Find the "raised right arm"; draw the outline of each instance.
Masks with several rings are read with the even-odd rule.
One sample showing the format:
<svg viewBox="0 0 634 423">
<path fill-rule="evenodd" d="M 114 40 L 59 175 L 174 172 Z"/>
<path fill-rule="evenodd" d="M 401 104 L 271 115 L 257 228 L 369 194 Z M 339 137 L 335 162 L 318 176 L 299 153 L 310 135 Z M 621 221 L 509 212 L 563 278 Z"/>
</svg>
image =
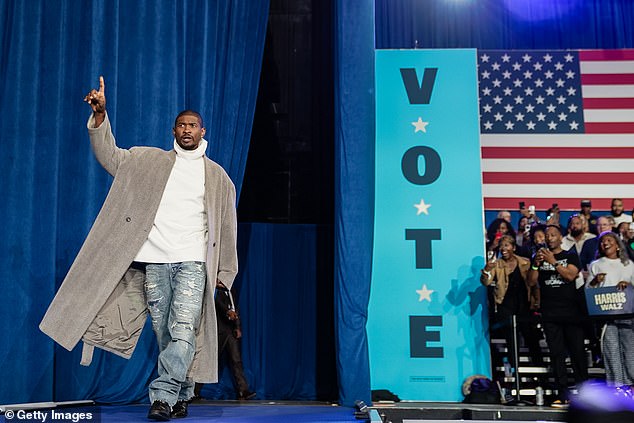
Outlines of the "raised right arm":
<svg viewBox="0 0 634 423">
<path fill-rule="evenodd" d="M 100 87 L 98 91 L 93 89 L 85 96 L 84 101 L 88 103 L 93 111 L 93 113 L 88 121 L 87 126 L 93 151 L 97 159 L 107 172 L 114 176 L 119 166 L 131 152 L 125 149 L 118 148 L 114 137 L 106 111 L 105 85 L 103 76 L 100 76 Z"/>
</svg>

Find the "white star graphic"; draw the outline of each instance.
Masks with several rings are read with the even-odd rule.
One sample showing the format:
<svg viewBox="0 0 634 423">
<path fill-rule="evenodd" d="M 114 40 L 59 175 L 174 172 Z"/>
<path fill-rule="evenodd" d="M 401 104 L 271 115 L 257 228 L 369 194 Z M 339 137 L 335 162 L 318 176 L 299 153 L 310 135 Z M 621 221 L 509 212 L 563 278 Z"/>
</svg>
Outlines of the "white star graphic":
<svg viewBox="0 0 634 423">
<path fill-rule="evenodd" d="M 428 210 L 431 205 L 432 204 L 425 204 L 424 199 L 421 199 L 420 203 L 412 205 L 416 208 L 417 208 L 417 215 L 419 215 L 422 213 L 426 214 L 424 215 L 429 215 L 429 214 Z"/>
<path fill-rule="evenodd" d="M 426 284 L 423 284 L 422 288 L 420 290 L 416 290 L 416 291 L 419 295 L 419 302 L 423 301 L 424 299 L 430 302 L 431 302 L 431 294 L 436 291 L 427 288 Z"/>
<path fill-rule="evenodd" d="M 426 126 L 430 123 L 428 122 L 423 122 L 421 116 L 420 118 L 419 116 L 418 121 L 410 123 L 415 127 L 415 133 L 421 131 L 424 133 L 426 133 Z"/>
</svg>

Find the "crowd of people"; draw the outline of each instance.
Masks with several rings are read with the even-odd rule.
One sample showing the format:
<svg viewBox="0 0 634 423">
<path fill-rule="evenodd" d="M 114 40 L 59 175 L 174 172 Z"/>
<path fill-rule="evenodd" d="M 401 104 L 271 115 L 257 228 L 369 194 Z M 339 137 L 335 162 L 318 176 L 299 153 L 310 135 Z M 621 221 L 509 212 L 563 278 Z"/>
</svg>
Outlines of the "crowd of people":
<svg viewBox="0 0 634 423">
<path fill-rule="evenodd" d="M 560 211 L 556 204 L 548 210 L 545 222 L 539 219 L 533 207 L 525 208 L 522 203 L 516 232 L 512 224 L 510 211 L 502 210 L 488 227 L 486 234 L 487 259 L 481 274 L 481 283 L 488 287 L 492 330 L 498 330 L 506 339 L 510 352 L 516 347 L 513 343 L 513 330 L 509 324 L 511 317 L 516 316 L 518 333 L 524 340 L 534 364 L 542 364 L 539 342 L 542 336 L 538 323 L 543 330 L 550 355 L 550 364 L 557 392 L 553 407 L 566 407 L 569 401 L 569 392 L 566 360 L 569 356 L 576 386 L 588 379 L 588 363 L 583 339 L 588 339 L 590 348 L 600 357 L 605 368 L 606 382 L 629 395 L 634 384 L 634 319 L 625 314 L 610 320 L 593 320 L 586 318 L 588 314 L 585 301 L 585 291 L 599 287 L 610 287 L 621 292 L 634 283 L 634 225 L 631 214 L 625 213 L 622 199 L 613 198 L 610 213 L 603 216 L 593 215 L 591 200 L 581 200 L 579 212 L 570 216 L 566 223 L 560 222 Z M 510 362 L 515 367 L 514 356 L 510 354 Z"/>
</svg>

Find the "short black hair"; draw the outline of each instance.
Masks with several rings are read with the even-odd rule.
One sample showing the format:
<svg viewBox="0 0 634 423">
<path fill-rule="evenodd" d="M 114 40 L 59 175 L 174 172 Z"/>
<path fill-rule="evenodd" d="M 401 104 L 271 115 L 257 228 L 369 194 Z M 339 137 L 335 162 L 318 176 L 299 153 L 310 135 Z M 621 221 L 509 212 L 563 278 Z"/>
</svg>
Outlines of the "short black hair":
<svg viewBox="0 0 634 423">
<path fill-rule="evenodd" d="M 176 124 L 179 118 L 183 116 L 187 115 L 196 116 L 199 121 L 200 127 L 203 128 L 204 126 L 203 120 L 200 114 L 196 111 L 189 109 L 188 109 L 181 111 L 176 117 L 174 123 L 174 127 L 176 127 Z"/>
<path fill-rule="evenodd" d="M 549 228 L 556 228 L 563 237 L 564 235 L 564 233 L 560 225 L 552 224 L 547 224 L 546 227 L 546 231 Z"/>
</svg>

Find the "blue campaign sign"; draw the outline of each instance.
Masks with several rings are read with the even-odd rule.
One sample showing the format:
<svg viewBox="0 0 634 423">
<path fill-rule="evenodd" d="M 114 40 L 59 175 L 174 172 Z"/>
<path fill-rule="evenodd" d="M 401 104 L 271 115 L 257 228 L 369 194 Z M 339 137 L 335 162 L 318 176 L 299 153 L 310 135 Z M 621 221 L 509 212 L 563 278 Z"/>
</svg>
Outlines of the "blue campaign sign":
<svg viewBox="0 0 634 423">
<path fill-rule="evenodd" d="M 376 145 L 375 222 L 372 281 L 367 329 L 369 342 L 372 389 L 388 389 L 404 400 L 443 401 L 462 401 L 461 385 L 467 377 L 476 374 L 491 375 L 486 290 L 478 281 L 484 261 L 483 203 L 481 185 L 476 50 L 378 50 L 376 54 Z"/>
<path fill-rule="evenodd" d="M 626 289 L 620 290 L 615 286 L 594 288 L 586 287 L 585 292 L 587 308 L 590 315 L 616 315 L 629 314 L 634 312 L 634 288 L 629 284 Z"/>
</svg>

